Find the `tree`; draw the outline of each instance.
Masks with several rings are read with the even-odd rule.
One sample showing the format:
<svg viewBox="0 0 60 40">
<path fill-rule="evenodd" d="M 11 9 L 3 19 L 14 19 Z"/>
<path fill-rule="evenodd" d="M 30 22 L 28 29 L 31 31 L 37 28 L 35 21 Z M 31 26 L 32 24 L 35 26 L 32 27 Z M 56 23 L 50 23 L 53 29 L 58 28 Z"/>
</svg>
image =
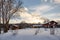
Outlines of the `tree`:
<svg viewBox="0 0 60 40">
<path fill-rule="evenodd" d="M 4 30 L 4 32 L 7 32 L 8 31 L 8 27 L 10 19 L 13 15 L 14 13 L 18 11 L 18 9 L 22 7 L 22 2 L 19 0 L 0 0 L 0 14 L 2 19 L 1 23 L 2 22 Z"/>
<path fill-rule="evenodd" d="M 54 21 L 51 21 L 49 24 L 51 28 L 50 29 L 50 34 L 54 35 L 55 33 L 55 27 L 56 27 L 58 23 Z"/>
</svg>

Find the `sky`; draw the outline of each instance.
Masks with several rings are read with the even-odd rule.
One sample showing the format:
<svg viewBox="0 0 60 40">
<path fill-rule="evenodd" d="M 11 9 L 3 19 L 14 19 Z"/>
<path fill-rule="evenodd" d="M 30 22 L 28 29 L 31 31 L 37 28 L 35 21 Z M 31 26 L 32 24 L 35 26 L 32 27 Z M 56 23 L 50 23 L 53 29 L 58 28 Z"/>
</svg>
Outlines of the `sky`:
<svg viewBox="0 0 60 40">
<path fill-rule="evenodd" d="M 41 15 L 50 19 L 51 19 L 55 18 L 53 19 L 60 19 L 60 0 L 23 0 L 23 3 L 24 7 L 25 7 L 31 11 L 33 11 L 34 13 L 34 11 L 41 14 Z M 51 18 L 51 17 L 52 17 L 52 18 Z"/>
<path fill-rule="evenodd" d="M 19 12 L 18 16 L 19 14 L 20 16 L 20 18 L 17 17 L 16 19 L 22 21 L 29 22 L 33 23 L 31 22 L 35 23 L 34 22 L 38 23 L 39 22 L 43 23 L 43 21 L 47 19 L 52 20 L 60 20 L 60 0 L 22 0 L 24 9 L 23 11 L 25 12 L 21 13 Z M 17 16 L 16 14 L 14 17 Z"/>
</svg>

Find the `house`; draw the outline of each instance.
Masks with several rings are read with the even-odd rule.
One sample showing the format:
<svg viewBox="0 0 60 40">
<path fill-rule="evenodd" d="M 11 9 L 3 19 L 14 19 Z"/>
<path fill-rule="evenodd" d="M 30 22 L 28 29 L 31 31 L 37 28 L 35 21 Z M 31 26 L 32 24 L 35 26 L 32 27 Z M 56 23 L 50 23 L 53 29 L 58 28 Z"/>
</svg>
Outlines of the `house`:
<svg viewBox="0 0 60 40">
<path fill-rule="evenodd" d="M 43 24 L 44 27 L 49 28 L 57 27 L 58 23 L 54 21 L 51 21 L 45 24 Z"/>
</svg>

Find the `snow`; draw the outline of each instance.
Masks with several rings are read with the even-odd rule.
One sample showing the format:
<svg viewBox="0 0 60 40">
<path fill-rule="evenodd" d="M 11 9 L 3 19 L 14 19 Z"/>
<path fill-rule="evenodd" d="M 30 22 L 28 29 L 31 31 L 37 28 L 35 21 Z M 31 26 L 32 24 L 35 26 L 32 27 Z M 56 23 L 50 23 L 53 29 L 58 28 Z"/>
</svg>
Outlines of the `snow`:
<svg viewBox="0 0 60 40">
<path fill-rule="evenodd" d="M 28 28 L 24 29 L 20 29 L 15 31 L 18 32 L 14 35 L 13 36 L 14 32 L 12 32 L 16 30 L 11 31 L 13 30 L 10 30 L 6 33 L 4 33 L 0 34 L 0 40 L 60 40 L 60 30 L 59 32 L 60 29 L 58 28 L 54 29 L 57 31 L 55 31 L 55 35 L 51 35 L 50 33 L 50 29 L 40 28 L 38 33 L 39 34 L 35 35 L 36 30 L 38 30 L 38 28 Z"/>
</svg>

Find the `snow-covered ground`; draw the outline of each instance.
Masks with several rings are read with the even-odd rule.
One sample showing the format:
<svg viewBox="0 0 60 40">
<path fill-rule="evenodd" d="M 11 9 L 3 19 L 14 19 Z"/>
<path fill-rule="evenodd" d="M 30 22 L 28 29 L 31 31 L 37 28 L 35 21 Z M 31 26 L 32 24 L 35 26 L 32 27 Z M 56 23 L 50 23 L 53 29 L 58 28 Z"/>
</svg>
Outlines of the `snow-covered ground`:
<svg viewBox="0 0 60 40">
<path fill-rule="evenodd" d="M 45 29 L 43 28 L 39 29 L 39 31 L 37 35 L 35 35 L 36 30 L 38 30 L 38 28 L 27 28 L 25 29 L 20 29 L 17 31 L 15 32 L 18 32 L 14 35 L 13 33 L 15 33 L 11 30 L 9 30 L 9 32 L 2 34 L 0 34 L 0 40 L 60 40 L 60 30 L 59 32 L 60 29 L 58 28 L 54 29 L 57 31 L 55 31 L 55 35 L 51 35 L 50 33 L 50 29 Z"/>
</svg>

